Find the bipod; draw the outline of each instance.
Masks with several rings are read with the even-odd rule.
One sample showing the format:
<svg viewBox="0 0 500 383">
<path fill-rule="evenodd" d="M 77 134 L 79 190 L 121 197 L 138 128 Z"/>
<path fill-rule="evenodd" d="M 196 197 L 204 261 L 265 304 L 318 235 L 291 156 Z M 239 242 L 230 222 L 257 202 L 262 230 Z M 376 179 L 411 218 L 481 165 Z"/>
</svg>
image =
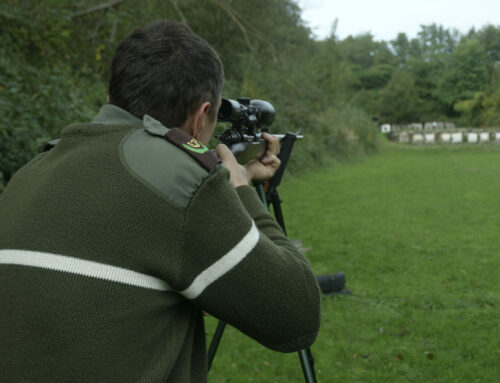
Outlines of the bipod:
<svg viewBox="0 0 500 383">
<path fill-rule="evenodd" d="M 261 200 L 268 210 L 272 204 L 273 210 L 276 220 L 283 230 L 286 236 L 286 230 L 281 207 L 281 200 L 278 193 L 277 188 L 281 182 L 282 178 L 293 148 L 296 139 L 299 138 L 298 134 L 291 133 L 287 133 L 281 141 L 281 147 L 279 157 L 281 161 L 280 167 L 275 174 L 266 184 L 266 189 L 263 183 L 253 183 Z M 314 370 L 314 360 L 310 348 L 299 350 L 299 358 L 306 383 L 315 383 L 317 382 Z M 211 341 L 207 355 L 207 363 L 209 371 L 226 325 L 225 321 L 219 321 L 216 331 Z"/>
<path fill-rule="evenodd" d="M 282 200 L 280 199 L 277 188 L 280 184 L 295 142 L 298 138 L 298 134 L 287 133 L 281 142 L 281 147 L 279 157 L 281 161 L 280 167 L 273 177 L 268 181 L 267 190 L 265 193 L 266 201 L 268 208 L 272 205 L 274 214 L 277 221 L 283 230 L 285 237 L 287 234 L 283 214 L 281 207 Z M 306 383 L 316 383 L 316 378 L 314 370 L 314 359 L 310 347 L 299 351 L 299 358 Z M 256 186 L 258 189 L 265 190 L 262 184 Z M 262 196 L 262 191 L 258 194 Z"/>
</svg>

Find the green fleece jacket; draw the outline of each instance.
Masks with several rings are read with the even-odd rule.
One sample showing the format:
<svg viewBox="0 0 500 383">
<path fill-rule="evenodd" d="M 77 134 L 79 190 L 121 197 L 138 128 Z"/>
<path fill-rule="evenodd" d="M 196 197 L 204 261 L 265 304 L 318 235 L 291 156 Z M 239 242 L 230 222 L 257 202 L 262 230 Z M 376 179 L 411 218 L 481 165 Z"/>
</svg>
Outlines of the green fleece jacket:
<svg viewBox="0 0 500 383">
<path fill-rule="evenodd" d="M 112 105 L 105 105 L 91 123 L 71 125 L 63 130 L 61 139 L 55 148 L 38 156 L 16 173 L 0 198 L 0 382 L 205 382 L 207 378 L 205 337 L 202 310 L 227 322 L 267 347 L 282 352 L 296 351 L 312 344 L 319 329 L 320 297 L 314 274 L 305 258 L 290 244 L 275 221 L 265 209 L 252 188 L 246 186 L 235 189 L 229 182 L 229 172 L 219 165 L 206 169 L 189 153 L 163 137 L 170 130 L 148 116 L 141 120 Z"/>
</svg>

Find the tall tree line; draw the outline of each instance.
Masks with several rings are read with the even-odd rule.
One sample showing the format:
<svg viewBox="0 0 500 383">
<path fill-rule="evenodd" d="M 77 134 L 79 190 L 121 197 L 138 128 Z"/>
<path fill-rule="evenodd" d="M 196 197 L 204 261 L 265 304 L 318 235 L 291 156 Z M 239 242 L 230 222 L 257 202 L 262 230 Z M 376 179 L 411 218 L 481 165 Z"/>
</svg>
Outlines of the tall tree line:
<svg viewBox="0 0 500 383">
<path fill-rule="evenodd" d="M 492 25 L 485 26 L 479 30 L 472 29 L 466 35 L 435 25 L 422 26 L 417 38 L 410 39 L 402 32 L 391 42 L 373 42 L 368 35 L 353 38 L 359 45 L 364 39 L 372 42 L 373 59 L 368 69 L 361 75 L 363 99 L 362 104 L 371 113 L 378 114 L 384 121 L 402 123 L 415 121 L 446 120 L 456 121 L 460 126 L 489 126 L 500 125 L 499 83 L 500 67 L 500 28 Z M 349 38 L 338 44 L 345 44 Z"/>
<path fill-rule="evenodd" d="M 463 36 L 439 26 L 423 26 L 417 38 L 411 40 L 401 33 L 391 42 L 378 42 L 369 34 L 339 39 L 333 34 L 324 41 L 315 41 L 301 19 L 299 6 L 292 0 L 43 0 L 5 0 L 0 7 L 0 189 L 16 170 L 40 151 L 44 141 L 59 134 L 61 129 L 71 122 L 89 120 L 106 99 L 110 60 L 117 43 L 134 29 L 158 19 L 173 19 L 186 23 L 218 51 L 225 65 L 226 79 L 224 97 L 234 98 L 244 96 L 268 100 L 276 107 L 277 115 L 272 130 L 278 132 L 302 130 L 306 137 L 299 145 L 293 158 L 292 169 L 315 166 L 375 149 L 376 124 L 371 121 L 374 115 L 387 122 L 405 122 L 441 119 L 451 119 L 470 125 L 500 124 L 500 27 L 488 26 Z"/>
</svg>

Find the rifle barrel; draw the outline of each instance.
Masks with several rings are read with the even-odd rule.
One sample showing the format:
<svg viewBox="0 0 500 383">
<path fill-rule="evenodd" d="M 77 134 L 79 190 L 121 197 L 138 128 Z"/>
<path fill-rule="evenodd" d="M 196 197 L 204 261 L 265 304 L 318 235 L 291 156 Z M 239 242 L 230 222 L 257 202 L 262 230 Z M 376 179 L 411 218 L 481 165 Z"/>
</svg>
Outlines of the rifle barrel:
<svg viewBox="0 0 500 383">
<path fill-rule="evenodd" d="M 242 134 L 242 137 L 244 141 L 253 141 L 255 137 L 251 135 Z M 271 134 L 271 135 L 276 137 L 281 140 L 282 139 L 286 136 L 282 134 Z M 257 133 L 255 136 L 260 139 L 261 139 L 262 135 L 262 133 Z M 303 137 L 304 136 L 300 135 L 295 136 L 299 139 L 303 139 Z"/>
</svg>

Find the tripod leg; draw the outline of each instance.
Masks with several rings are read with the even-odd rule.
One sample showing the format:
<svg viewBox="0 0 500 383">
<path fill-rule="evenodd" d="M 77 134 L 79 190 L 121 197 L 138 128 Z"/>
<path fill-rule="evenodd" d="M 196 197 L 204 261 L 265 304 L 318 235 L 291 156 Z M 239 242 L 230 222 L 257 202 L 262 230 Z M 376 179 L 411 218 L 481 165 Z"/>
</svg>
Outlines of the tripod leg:
<svg viewBox="0 0 500 383">
<path fill-rule="evenodd" d="M 219 321 L 214 335 L 210 344 L 209 349 L 207 355 L 207 370 L 209 371 L 211 367 L 216 352 L 222 337 L 224 329 L 225 329 L 226 323 L 222 321 Z"/>
<path fill-rule="evenodd" d="M 314 362 L 312 354 L 310 348 L 299 350 L 299 357 L 302 369 L 305 379 L 306 383 L 316 383 L 316 379 L 314 369 Z"/>
<path fill-rule="evenodd" d="M 305 383 L 316 383 L 316 379 L 314 369 L 314 360 L 310 348 L 299 350 L 299 357 L 302 369 L 305 379 Z M 276 219 L 282 228 L 286 236 L 286 230 L 283 216 L 281 206 L 281 201 L 278 192 L 275 188 L 271 189 L 270 199 L 274 212 Z"/>
<path fill-rule="evenodd" d="M 259 182 L 260 183 L 256 183 L 255 186 L 257 192 L 259 196 L 259 197 L 266 208 L 267 209 L 269 210 L 269 206 L 268 206 L 266 194 L 265 192 L 263 183 Z"/>
</svg>

